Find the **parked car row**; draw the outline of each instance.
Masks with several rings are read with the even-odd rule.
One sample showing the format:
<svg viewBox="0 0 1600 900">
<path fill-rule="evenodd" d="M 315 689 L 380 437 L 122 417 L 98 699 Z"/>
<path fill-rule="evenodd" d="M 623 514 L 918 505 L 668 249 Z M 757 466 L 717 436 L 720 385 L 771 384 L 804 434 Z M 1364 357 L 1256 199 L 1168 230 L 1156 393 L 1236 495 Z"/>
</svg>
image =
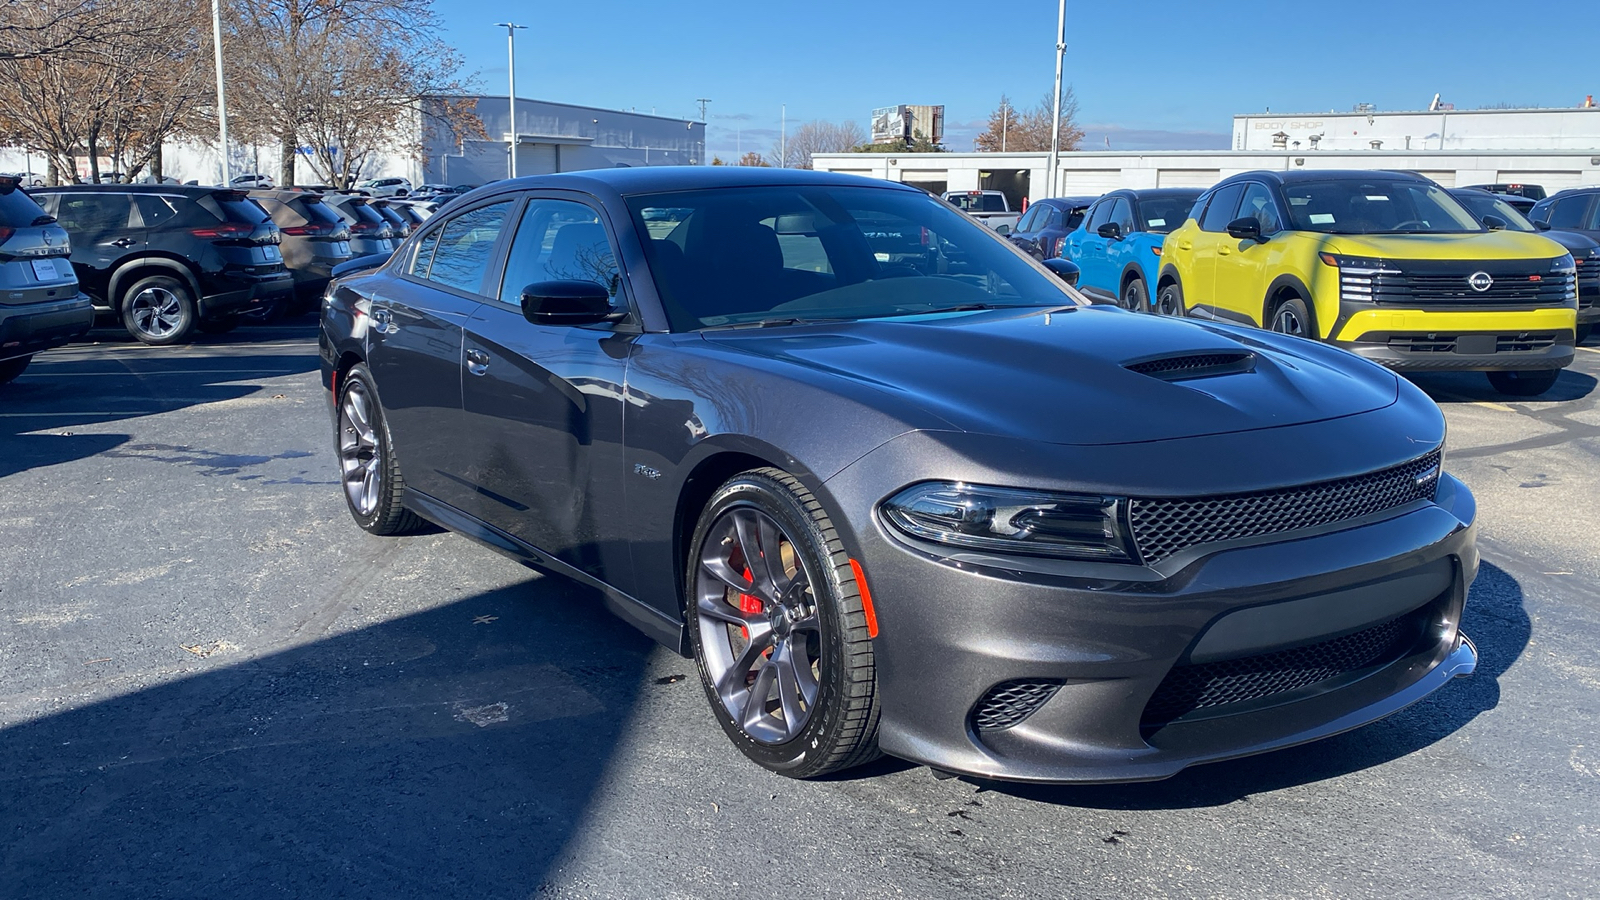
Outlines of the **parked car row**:
<svg viewBox="0 0 1600 900">
<path fill-rule="evenodd" d="M 1078 289 L 1097 301 L 1136 311 L 1236 323 L 1326 341 L 1396 370 L 1484 371 L 1497 391 L 1528 397 L 1548 391 L 1600 316 L 1600 188 L 1565 191 L 1547 198 L 1537 185 L 1502 185 L 1446 190 L 1415 173 L 1372 171 L 1245 172 L 1208 189 L 1118 190 L 1096 199 L 1066 198 L 1036 202 L 1008 239 L 1039 259 L 1061 256 L 1080 267 Z M 1531 209 L 1532 221 L 1517 210 L 1518 203 Z"/>
</svg>

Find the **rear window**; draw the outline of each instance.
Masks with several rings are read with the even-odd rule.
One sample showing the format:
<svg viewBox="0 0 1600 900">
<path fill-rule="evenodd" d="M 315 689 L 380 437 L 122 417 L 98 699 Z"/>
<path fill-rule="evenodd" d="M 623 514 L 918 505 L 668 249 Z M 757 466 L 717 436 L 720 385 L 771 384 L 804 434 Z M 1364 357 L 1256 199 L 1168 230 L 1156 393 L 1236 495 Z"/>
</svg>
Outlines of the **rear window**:
<svg viewBox="0 0 1600 900">
<path fill-rule="evenodd" d="M 1004 196 L 996 194 L 957 194 L 950 197 L 950 202 L 963 211 L 974 212 L 1007 212 Z"/>
<path fill-rule="evenodd" d="M 13 227 L 28 227 L 40 219 L 48 217 L 41 207 L 29 196 L 12 182 L 8 180 L 0 180 L 0 226 Z"/>
<path fill-rule="evenodd" d="M 332 209 L 318 199 L 312 198 L 307 198 L 294 204 L 294 208 L 309 222 L 313 223 L 334 224 L 342 224 L 344 220 Z"/>
<path fill-rule="evenodd" d="M 220 192 L 197 198 L 196 203 L 218 219 L 224 221 L 257 224 L 270 221 L 270 217 L 262 207 L 243 193 L 233 192 Z"/>
<path fill-rule="evenodd" d="M 386 218 L 368 204 L 350 204 L 349 211 L 360 221 L 376 224 L 381 226 L 390 224 Z"/>
</svg>

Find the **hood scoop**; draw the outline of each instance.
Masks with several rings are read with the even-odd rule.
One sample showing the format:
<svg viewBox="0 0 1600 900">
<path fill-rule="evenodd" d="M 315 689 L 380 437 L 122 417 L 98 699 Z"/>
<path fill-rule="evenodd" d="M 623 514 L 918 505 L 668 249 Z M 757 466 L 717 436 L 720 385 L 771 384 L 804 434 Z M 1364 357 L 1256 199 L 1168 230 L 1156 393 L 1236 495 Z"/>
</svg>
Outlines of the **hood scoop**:
<svg viewBox="0 0 1600 900">
<path fill-rule="evenodd" d="M 1125 369 L 1165 381 L 1172 382 L 1251 372 L 1255 368 L 1256 356 L 1253 352 L 1235 351 L 1169 354 L 1122 364 Z"/>
</svg>

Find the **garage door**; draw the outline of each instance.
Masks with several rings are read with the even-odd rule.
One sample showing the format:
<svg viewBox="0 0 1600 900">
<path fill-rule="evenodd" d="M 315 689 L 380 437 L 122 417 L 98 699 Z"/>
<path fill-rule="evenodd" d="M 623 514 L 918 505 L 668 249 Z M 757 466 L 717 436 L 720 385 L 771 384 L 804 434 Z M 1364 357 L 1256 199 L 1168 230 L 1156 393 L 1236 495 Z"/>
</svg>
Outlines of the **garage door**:
<svg viewBox="0 0 1600 900">
<path fill-rule="evenodd" d="M 1448 188 L 1456 187 L 1456 172 L 1453 170 L 1418 170 L 1417 174 L 1429 179 L 1443 187 Z"/>
<path fill-rule="evenodd" d="M 517 166 L 519 175 L 551 174 L 558 171 L 557 149 L 555 144 L 536 144 L 522 143 L 519 147 Z"/>
<path fill-rule="evenodd" d="M 1582 185 L 1582 171 L 1538 171 L 1524 170 L 1522 171 L 1500 171 L 1495 183 L 1510 184 L 1535 184 L 1543 186 L 1548 194 L 1560 190 Z"/>
<path fill-rule="evenodd" d="M 1209 188 L 1221 179 L 1220 170 L 1200 169 L 1163 169 L 1158 172 L 1157 186 L 1164 188 L 1178 187 L 1191 188 Z"/>
<path fill-rule="evenodd" d="M 1063 169 L 1060 174 L 1060 183 L 1057 192 L 1058 196 L 1099 195 L 1121 187 L 1121 169 L 1094 170 L 1090 169 Z"/>
</svg>

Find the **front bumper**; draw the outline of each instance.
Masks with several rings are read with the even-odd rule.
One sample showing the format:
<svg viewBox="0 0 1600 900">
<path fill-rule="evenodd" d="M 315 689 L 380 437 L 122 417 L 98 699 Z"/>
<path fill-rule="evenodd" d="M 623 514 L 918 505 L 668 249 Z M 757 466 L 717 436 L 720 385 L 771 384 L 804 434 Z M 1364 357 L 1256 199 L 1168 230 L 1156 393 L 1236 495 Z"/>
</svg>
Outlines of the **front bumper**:
<svg viewBox="0 0 1600 900">
<path fill-rule="evenodd" d="M 0 360 L 28 355 L 63 345 L 87 333 L 94 323 L 95 309 L 89 297 L 80 294 L 64 300 L 20 306 L 0 306 Z"/>
<path fill-rule="evenodd" d="M 1421 371 L 1514 371 L 1560 369 L 1570 365 L 1574 357 L 1575 327 L 1587 310 L 1576 313 L 1570 308 L 1511 311 L 1461 311 L 1375 310 L 1360 304 L 1361 310 L 1342 318 L 1335 345 L 1391 369 Z"/>
<path fill-rule="evenodd" d="M 888 531 L 866 507 L 846 510 L 882 628 L 874 647 L 882 703 L 880 745 L 886 753 L 945 770 L 998 779 L 1037 782 L 1123 782 L 1168 778 L 1186 767 L 1293 746 L 1359 727 L 1413 704 L 1475 666 L 1476 652 L 1456 628 L 1477 566 L 1474 500 L 1462 484 L 1444 475 L 1434 505 L 1422 502 L 1336 530 L 1172 558 L 1152 568 L 1052 563 L 1055 572 L 1006 570 L 986 560 L 916 543 Z M 1388 652 L 1364 666 L 1290 689 L 1176 712 L 1172 708 L 1173 683 L 1198 665 L 1249 667 L 1265 656 L 1310 653 L 1396 623 L 1403 633 Z M 832 497 L 856 497 L 855 488 L 885 475 L 859 463 L 827 484 Z M 994 716 L 995 701 L 1023 706 L 1020 720 L 1012 708 Z M 1042 702 L 1027 686 L 1044 685 Z"/>
</svg>

